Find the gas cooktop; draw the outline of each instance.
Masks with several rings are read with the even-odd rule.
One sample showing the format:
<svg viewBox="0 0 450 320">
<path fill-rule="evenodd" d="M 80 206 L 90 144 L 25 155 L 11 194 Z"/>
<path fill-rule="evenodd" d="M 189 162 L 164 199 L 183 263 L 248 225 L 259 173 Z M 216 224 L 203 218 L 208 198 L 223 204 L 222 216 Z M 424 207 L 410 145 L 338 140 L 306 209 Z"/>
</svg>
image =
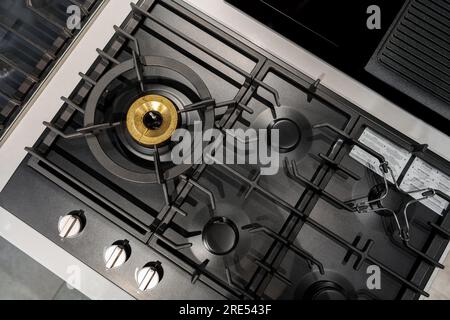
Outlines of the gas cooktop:
<svg viewBox="0 0 450 320">
<path fill-rule="evenodd" d="M 69 97 L 62 98 L 64 104 L 35 145 L 27 148 L 28 155 L 0 195 L 0 205 L 138 299 L 414 299 L 428 295 L 424 288 L 435 268 L 444 268 L 439 262 L 449 241 L 450 163 L 374 118 L 323 86 L 318 79 L 311 79 L 192 8 L 182 1 L 146 0 L 131 6 L 133 10 L 106 47 L 98 50 L 99 56 Z M 175 164 L 169 155 L 177 145 L 169 139 L 177 127 L 191 131 L 199 122 L 203 130 L 215 128 L 229 140 L 231 129 L 259 129 L 278 130 L 280 163 L 274 175 L 264 175 L 259 164 Z"/>
</svg>

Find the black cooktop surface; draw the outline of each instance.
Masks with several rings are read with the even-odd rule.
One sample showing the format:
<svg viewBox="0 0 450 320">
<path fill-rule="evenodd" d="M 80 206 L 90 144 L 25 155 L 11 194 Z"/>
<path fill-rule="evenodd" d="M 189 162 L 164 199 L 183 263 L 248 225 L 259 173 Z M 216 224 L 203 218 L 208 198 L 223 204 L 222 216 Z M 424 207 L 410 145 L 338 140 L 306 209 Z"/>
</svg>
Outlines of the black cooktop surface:
<svg viewBox="0 0 450 320">
<path fill-rule="evenodd" d="M 279 0 L 250 0 L 246 1 L 232 0 L 225 0 L 250 16 L 260 21 L 319 57 L 376 91 L 389 100 L 446 133 L 450 133 L 448 125 L 449 120 L 448 111 L 440 112 L 429 99 L 417 99 L 421 94 L 420 89 L 402 90 L 409 84 L 404 84 L 399 88 L 396 84 L 397 80 L 393 78 L 381 77 L 365 69 L 384 37 L 388 34 L 407 4 L 412 1 L 398 0 L 393 1 L 385 0 L 378 0 L 374 1 L 358 0 L 346 1 L 344 5 L 340 1 L 310 0 L 289 1 Z M 414 26 L 407 30 L 406 38 L 414 38 L 417 32 L 426 39 L 440 38 L 443 32 L 443 44 L 438 48 L 439 54 L 448 55 L 448 49 L 445 43 L 448 32 L 449 23 L 448 16 L 448 3 L 440 4 L 433 1 L 417 1 L 420 10 L 419 14 L 422 24 Z M 380 10 L 380 29 L 367 28 L 367 22 L 373 14 L 371 6 L 377 6 Z M 444 22 L 430 31 L 429 25 L 434 18 L 431 14 L 438 14 Z M 410 54 L 408 50 L 398 53 L 403 59 L 408 59 Z M 420 66 L 414 65 L 411 73 L 421 73 Z M 432 61 L 433 51 L 425 57 L 425 62 Z M 409 15 L 402 24 L 408 24 L 409 20 L 418 18 Z M 421 10 L 424 5 L 432 9 Z M 448 75 L 443 77 L 444 81 L 448 79 Z M 420 59 L 415 52 L 414 57 Z M 413 59 L 413 65 L 418 62 Z"/>
<path fill-rule="evenodd" d="M 358 74 L 367 62 L 405 2 L 404 0 L 400 1 L 378 0 L 374 1 L 366 0 L 356 0 L 346 1 L 344 5 L 338 1 L 316 0 L 301 0 L 297 1 L 277 0 L 251 0 L 247 1 L 227 0 L 227 1 L 281 33 L 322 58 L 351 74 Z M 380 8 L 381 20 L 380 29 L 371 29 L 367 28 L 367 21 L 373 12 L 368 13 L 368 8 L 375 5 Z"/>
<path fill-rule="evenodd" d="M 448 214 L 450 163 L 375 119 L 315 81 L 239 37 L 181 1 L 140 1 L 115 34 L 77 86 L 34 146 L 27 147 L 28 155 L 0 195 L 0 205 L 137 298 L 142 299 L 362 299 L 415 299 L 428 294 L 423 290 L 434 269 L 444 267 L 438 262 L 448 242 L 450 222 Z M 165 143 L 149 145 L 134 141 L 127 126 L 127 115 L 134 102 L 150 95 L 164 97 L 173 104 L 179 115 L 177 126 L 191 130 L 193 121 L 200 121 L 203 128 L 215 128 L 226 134 L 226 129 L 260 129 L 279 128 L 281 153 L 275 175 L 263 175 L 259 165 L 200 164 L 183 166 L 172 163 L 170 153 L 174 145 Z M 381 286 L 368 284 L 369 276 L 378 270 Z"/>
</svg>

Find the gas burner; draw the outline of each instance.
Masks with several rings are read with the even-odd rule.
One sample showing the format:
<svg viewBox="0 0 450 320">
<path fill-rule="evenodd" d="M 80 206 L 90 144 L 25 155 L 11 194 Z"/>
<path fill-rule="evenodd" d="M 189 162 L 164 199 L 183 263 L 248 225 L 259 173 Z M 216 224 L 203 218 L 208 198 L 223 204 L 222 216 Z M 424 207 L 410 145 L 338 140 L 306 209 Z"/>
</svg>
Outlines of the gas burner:
<svg viewBox="0 0 450 320">
<path fill-rule="evenodd" d="M 230 253 L 237 245 L 239 241 L 239 232 L 237 227 L 234 222 L 229 219 L 225 217 L 214 217 L 207 223 L 203 229 L 202 234 L 202 239 L 205 246 L 212 254 L 219 255 L 224 255 Z"/>
<path fill-rule="evenodd" d="M 370 190 L 367 198 L 371 208 L 375 213 L 385 217 L 392 217 L 392 213 L 388 211 L 382 209 L 389 208 L 396 212 L 401 208 L 405 200 L 405 196 L 399 193 L 394 187 L 390 186 L 388 191 L 386 194 L 386 188 L 384 184 L 378 184 L 373 187 Z"/>
<path fill-rule="evenodd" d="M 301 281 L 296 292 L 297 299 L 302 300 L 354 300 L 358 298 L 354 288 L 349 281 L 340 275 L 329 271 L 327 271 L 324 276 L 316 272 L 312 272 L 306 275 Z"/>
<path fill-rule="evenodd" d="M 223 270 L 224 266 L 240 265 L 245 264 L 244 260 L 253 244 L 251 237 L 247 232 L 242 232 L 241 228 L 250 222 L 250 218 L 245 211 L 236 206 L 218 202 L 216 210 L 218 216 L 211 216 L 210 207 L 197 208 L 190 221 L 178 222 L 186 225 L 188 230 L 195 230 L 201 236 L 193 237 L 189 239 L 192 243 L 190 250 L 197 260 L 201 262 L 207 259 L 209 262 L 208 267 L 217 270 Z M 220 216 L 220 212 L 226 214 L 226 216 Z"/>
<path fill-rule="evenodd" d="M 236 279 L 240 286 L 245 285 L 259 265 L 259 261 L 264 258 L 264 254 L 273 243 L 273 239 L 261 233 L 253 232 L 245 227 L 260 222 L 271 226 L 276 230 L 280 229 L 283 219 L 282 210 L 278 211 L 276 206 L 255 193 L 246 198 L 242 196 L 240 185 L 225 171 L 218 167 L 208 167 L 203 176 L 196 185 L 196 190 L 190 193 L 195 202 L 187 202 L 181 208 L 188 216 L 176 215 L 164 234 L 174 243 L 189 243 L 180 251 L 192 261 L 196 263 L 207 271 L 225 281 L 229 281 L 230 277 Z M 199 185 L 214 194 L 212 203 L 206 204 L 198 199 L 205 199 L 205 194 L 201 195 Z"/>
<path fill-rule="evenodd" d="M 97 161 L 113 174 L 129 181 L 141 183 L 151 183 L 158 182 L 155 165 L 155 148 L 158 148 L 163 178 L 169 180 L 183 173 L 191 167 L 190 165 L 173 165 L 170 153 L 174 145 L 170 139 L 175 130 L 181 127 L 190 128 L 194 121 L 201 121 L 204 129 L 212 128 L 214 120 L 214 108 L 207 108 L 193 112 L 187 112 L 188 107 L 200 102 L 212 101 L 209 91 L 199 76 L 192 70 L 181 63 L 171 59 L 160 57 L 145 56 L 140 58 L 142 76 L 137 76 L 136 67 L 134 60 L 129 60 L 119 64 L 103 76 L 94 86 L 87 102 L 84 120 L 85 127 L 101 122 L 110 123 L 121 123 L 112 131 L 105 131 L 85 137 L 90 149 Z"/>
<path fill-rule="evenodd" d="M 116 144 L 122 147 L 127 157 L 132 158 L 137 162 L 143 161 L 154 162 L 154 145 L 158 145 L 161 161 L 166 163 L 171 161 L 170 151 L 173 145 L 170 138 L 177 128 L 189 128 L 196 121 L 203 122 L 202 112 L 183 113 L 186 107 L 199 98 L 180 82 L 175 82 L 168 78 L 160 77 L 156 79 L 148 79 L 145 85 L 146 91 L 144 95 L 135 89 L 129 91 L 121 85 L 117 89 L 109 91 L 110 99 L 105 99 L 103 105 L 111 105 L 113 110 L 110 122 L 121 122 L 120 126 L 116 127 L 115 136 L 110 134 L 110 139 L 114 141 L 119 140 Z M 149 112 L 143 111 L 154 111 L 157 120 L 160 113 L 162 122 L 159 128 L 155 127 L 156 123 L 150 123 Z"/>
<path fill-rule="evenodd" d="M 293 160 L 299 160 L 305 157 L 308 153 L 311 147 L 313 133 L 311 124 L 298 108 L 294 108 L 285 106 L 281 106 L 274 109 L 268 109 L 261 112 L 251 125 L 252 128 L 257 129 L 275 129 L 279 130 L 279 149 L 283 156 Z"/>
<path fill-rule="evenodd" d="M 370 191 L 368 197 L 368 201 L 371 203 L 368 211 L 380 215 L 383 220 L 383 226 L 386 232 L 390 237 L 393 242 L 398 243 L 409 241 L 410 233 L 410 222 L 414 220 L 414 216 L 418 213 L 414 210 L 408 210 L 408 207 L 415 202 L 419 202 L 415 200 L 411 200 L 411 195 L 400 190 L 391 185 L 389 186 L 387 194 L 384 184 L 380 184 L 373 187 Z M 433 195 L 429 194 L 426 198 Z"/>
<path fill-rule="evenodd" d="M 436 196 L 438 191 L 430 188 L 419 189 L 406 192 L 399 187 L 396 182 L 391 185 L 388 181 L 387 174 L 390 173 L 392 181 L 397 181 L 388 163 L 385 162 L 380 165 L 382 172 L 384 183 L 378 184 L 371 188 L 367 197 L 361 197 L 348 201 L 345 205 L 355 212 L 366 214 L 374 213 L 378 214 L 384 218 L 389 219 L 389 223 L 384 222 L 385 229 L 391 234 L 395 240 L 401 240 L 407 247 L 411 248 L 408 244 L 410 240 L 410 221 L 414 218 L 409 211 L 411 205 Z M 419 197 L 413 197 L 416 193 Z M 383 165 L 385 168 L 383 172 Z M 396 227 L 397 231 L 394 231 Z"/>
<path fill-rule="evenodd" d="M 128 132 L 135 141 L 144 146 L 150 147 L 154 145 L 159 145 L 167 142 L 170 138 L 178 126 L 179 117 L 177 108 L 175 106 L 170 100 L 163 96 L 157 95 L 147 95 L 136 100 L 127 112 L 127 119 L 126 124 Z"/>
<path fill-rule="evenodd" d="M 301 131 L 297 124 L 293 120 L 286 118 L 282 118 L 280 119 L 276 119 L 267 127 L 271 130 L 279 130 L 280 140 L 279 145 L 281 153 L 286 153 L 291 151 L 295 149 L 300 142 L 302 137 Z"/>
</svg>

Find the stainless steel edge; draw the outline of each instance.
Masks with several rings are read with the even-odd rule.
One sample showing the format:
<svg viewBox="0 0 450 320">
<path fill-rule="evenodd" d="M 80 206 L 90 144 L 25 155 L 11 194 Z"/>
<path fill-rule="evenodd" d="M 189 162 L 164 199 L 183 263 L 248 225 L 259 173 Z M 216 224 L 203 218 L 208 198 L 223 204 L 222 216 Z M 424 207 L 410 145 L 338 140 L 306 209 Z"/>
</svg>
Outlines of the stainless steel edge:
<svg viewBox="0 0 450 320">
<path fill-rule="evenodd" d="M 52 68 L 51 70 L 39 84 L 29 99 L 23 106 L 16 117 L 13 121 L 11 125 L 7 127 L 5 131 L 0 136 L 0 149 L 1 147 L 23 117 L 24 117 L 26 113 L 38 98 L 53 77 L 58 71 L 61 66 L 65 61 L 79 41 L 84 35 L 88 30 L 91 24 L 102 11 L 104 7 L 108 4 L 110 0 L 102 0 L 103 2 L 96 9 L 91 15 L 82 28 L 70 44 L 61 55 L 61 56 Z"/>
</svg>

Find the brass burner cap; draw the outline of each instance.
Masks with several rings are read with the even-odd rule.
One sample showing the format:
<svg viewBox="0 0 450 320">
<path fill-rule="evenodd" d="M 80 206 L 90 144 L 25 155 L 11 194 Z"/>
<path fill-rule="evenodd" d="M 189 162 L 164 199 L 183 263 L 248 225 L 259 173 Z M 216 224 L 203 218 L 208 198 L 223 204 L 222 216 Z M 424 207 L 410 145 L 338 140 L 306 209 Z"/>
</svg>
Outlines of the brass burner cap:
<svg viewBox="0 0 450 320">
<path fill-rule="evenodd" d="M 126 123 L 128 131 L 134 140 L 143 145 L 148 146 L 158 145 L 165 142 L 170 139 L 170 138 L 178 126 L 178 115 L 176 107 L 170 100 L 163 96 L 157 95 L 147 95 L 140 98 L 133 103 L 127 113 L 127 118 Z"/>
</svg>

